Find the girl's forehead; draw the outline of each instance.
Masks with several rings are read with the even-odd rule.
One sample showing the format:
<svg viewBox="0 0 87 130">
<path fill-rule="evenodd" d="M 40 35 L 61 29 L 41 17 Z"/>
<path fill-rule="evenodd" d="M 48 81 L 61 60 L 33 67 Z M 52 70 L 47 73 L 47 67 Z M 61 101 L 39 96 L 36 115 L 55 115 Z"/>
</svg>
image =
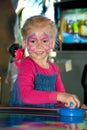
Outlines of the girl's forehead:
<svg viewBox="0 0 87 130">
<path fill-rule="evenodd" d="M 48 33 L 47 32 L 39 31 L 35 31 L 33 32 L 32 32 L 28 34 L 28 38 L 30 37 L 34 38 L 32 37 L 45 37 L 49 38 L 50 37 Z"/>
<path fill-rule="evenodd" d="M 49 27 L 48 29 L 45 25 L 45 27 L 33 27 L 28 30 L 27 33 L 28 36 L 34 34 L 41 34 L 42 35 L 47 34 L 48 36 L 52 35 L 52 31 Z"/>
</svg>

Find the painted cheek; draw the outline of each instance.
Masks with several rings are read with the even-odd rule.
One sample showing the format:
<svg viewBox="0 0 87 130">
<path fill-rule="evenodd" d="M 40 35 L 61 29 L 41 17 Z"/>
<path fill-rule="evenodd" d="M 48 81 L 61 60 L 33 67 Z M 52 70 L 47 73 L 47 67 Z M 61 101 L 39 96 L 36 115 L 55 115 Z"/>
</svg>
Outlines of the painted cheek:
<svg viewBox="0 0 87 130">
<path fill-rule="evenodd" d="M 30 54 L 34 52 L 35 52 L 35 47 L 31 45 L 27 47 L 29 48 L 28 49 Z"/>
<path fill-rule="evenodd" d="M 28 41 L 27 48 L 30 54 L 34 52 L 35 50 L 35 46 L 30 44 Z"/>
<path fill-rule="evenodd" d="M 47 44 L 44 48 L 47 54 L 48 52 L 49 54 L 50 48 L 51 50 L 51 45 L 49 44 Z"/>
<path fill-rule="evenodd" d="M 46 53 L 50 53 L 49 52 L 51 48 L 50 42 L 50 38 L 48 34 L 44 33 L 43 37 L 41 38 L 44 40 L 48 41 L 48 44 L 45 44 L 45 46 L 43 46 Z"/>
<path fill-rule="evenodd" d="M 35 34 L 31 34 L 33 35 L 29 36 L 26 42 L 27 48 L 30 54 L 31 53 L 35 51 L 35 45 L 33 44 L 31 44 L 31 42 L 35 37 L 36 39 Z"/>
</svg>

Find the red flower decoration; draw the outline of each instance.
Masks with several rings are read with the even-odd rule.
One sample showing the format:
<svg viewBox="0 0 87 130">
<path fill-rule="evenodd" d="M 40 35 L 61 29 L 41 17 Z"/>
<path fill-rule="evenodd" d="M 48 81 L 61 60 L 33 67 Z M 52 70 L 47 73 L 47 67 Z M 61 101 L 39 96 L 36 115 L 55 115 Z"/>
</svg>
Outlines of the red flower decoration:
<svg viewBox="0 0 87 130">
<path fill-rule="evenodd" d="M 21 60 L 23 58 L 24 54 L 24 49 L 20 48 L 19 49 L 15 51 L 15 56 L 16 60 Z"/>
<path fill-rule="evenodd" d="M 17 67 L 19 67 L 20 63 L 23 58 L 24 54 L 24 49 L 20 48 L 19 49 L 15 51 L 15 61 L 12 63 Z"/>
<path fill-rule="evenodd" d="M 18 68 L 20 64 L 20 62 L 16 61 L 12 63 L 14 64 L 13 65 Z"/>
</svg>

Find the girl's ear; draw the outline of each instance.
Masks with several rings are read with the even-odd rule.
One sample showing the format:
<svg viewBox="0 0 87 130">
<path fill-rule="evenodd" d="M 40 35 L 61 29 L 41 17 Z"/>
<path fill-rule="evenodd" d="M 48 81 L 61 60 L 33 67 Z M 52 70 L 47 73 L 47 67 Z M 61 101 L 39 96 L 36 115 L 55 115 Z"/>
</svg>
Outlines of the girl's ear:
<svg viewBox="0 0 87 130">
<path fill-rule="evenodd" d="M 22 40 L 22 47 L 25 51 L 26 45 L 26 40 Z"/>
<path fill-rule="evenodd" d="M 55 44 L 55 40 L 53 40 L 51 45 L 51 49 L 54 49 Z"/>
</svg>

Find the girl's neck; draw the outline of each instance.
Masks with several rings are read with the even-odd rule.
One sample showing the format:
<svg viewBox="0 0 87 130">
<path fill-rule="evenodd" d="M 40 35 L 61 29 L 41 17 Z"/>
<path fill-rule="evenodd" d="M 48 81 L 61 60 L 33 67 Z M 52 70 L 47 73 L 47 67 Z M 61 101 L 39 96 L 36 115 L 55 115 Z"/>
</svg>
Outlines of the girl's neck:
<svg viewBox="0 0 87 130">
<path fill-rule="evenodd" d="M 49 66 L 48 62 L 44 63 L 38 63 L 40 62 L 36 63 L 43 68 L 49 69 L 47 68 L 49 68 Z"/>
<path fill-rule="evenodd" d="M 47 60 L 48 59 L 42 60 L 36 60 L 31 58 L 34 62 L 40 66 L 40 67 L 48 69 L 49 68 L 49 64 Z"/>
</svg>

